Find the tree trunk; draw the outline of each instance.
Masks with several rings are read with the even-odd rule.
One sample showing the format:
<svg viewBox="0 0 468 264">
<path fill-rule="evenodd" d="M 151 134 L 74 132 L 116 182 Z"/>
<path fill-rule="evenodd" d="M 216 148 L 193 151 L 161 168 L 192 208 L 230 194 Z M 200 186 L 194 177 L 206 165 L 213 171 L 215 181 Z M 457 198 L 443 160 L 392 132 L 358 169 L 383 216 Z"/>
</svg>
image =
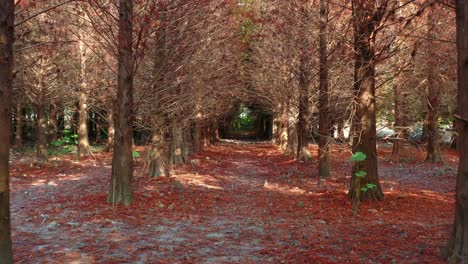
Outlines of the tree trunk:
<svg viewBox="0 0 468 264">
<path fill-rule="evenodd" d="M 289 115 L 288 120 L 287 135 L 288 133 L 287 140 L 287 145 L 285 153 L 288 155 L 295 154 L 297 149 L 298 142 L 297 125 L 297 121 L 295 117 L 294 116 L 290 116 Z M 292 113 L 289 114 L 292 115 Z"/>
<path fill-rule="evenodd" d="M 168 167 L 167 156 L 166 151 L 164 151 L 165 147 L 164 145 L 166 141 L 165 138 L 165 134 L 164 129 L 160 126 L 156 126 L 152 133 L 152 142 L 149 155 L 149 159 L 148 176 L 150 177 L 169 176 L 168 171 L 169 173 Z"/>
<path fill-rule="evenodd" d="M 286 152 L 287 147 L 288 143 L 288 128 L 289 122 L 287 113 L 287 109 L 286 107 L 282 105 L 282 109 L 280 118 L 279 119 L 279 124 L 280 124 L 278 133 L 279 137 L 279 143 L 280 149 Z"/>
<path fill-rule="evenodd" d="M 396 137 L 393 143 L 392 155 L 399 156 L 404 147 L 405 140 L 406 134 L 406 123 L 405 100 L 405 93 L 403 88 L 399 83 L 395 83 L 394 86 L 394 128 L 396 135 Z"/>
<path fill-rule="evenodd" d="M 51 143 L 57 141 L 58 137 L 58 131 L 57 118 L 58 114 L 57 110 L 57 106 L 53 101 L 50 105 L 49 110 L 48 130 L 48 142 Z"/>
<path fill-rule="evenodd" d="M 353 2 L 353 13 L 355 36 L 354 47 L 356 56 L 355 60 L 354 81 L 354 86 L 355 102 L 357 109 L 352 121 L 353 145 L 353 153 L 362 152 L 367 156 L 365 160 L 359 163 L 353 163 L 351 182 L 348 194 L 349 197 L 356 201 L 365 200 L 382 200 L 384 196 L 379 182 L 377 162 L 376 137 L 375 87 L 375 70 L 374 59 L 375 53 L 373 47 L 374 42 L 373 37 L 374 29 L 377 24 L 376 17 L 375 2 L 366 0 L 357 0 Z M 376 186 L 362 193 L 360 188 L 368 184 L 373 184 Z M 364 177 L 359 178 L 354 174 L 358 171 L 363 171 L 367 173 Z"/>
<path fill-rule="evenodd" d="M 432 39 L 435 39 L 434 29 L 435 27 L 435 21 L 433 17 L 433 7 L 431 7 L 428 13 L 428 27 L 427 53 L 427 89 L 428 93 L 426 118 L 427 128 L 426 134 L 427 138 L 427 155 L 426 160 L 429 162 L 441 162 L 443 161 L 440 149 L 440 139 L 438 121 L 438 115 L 440 100 L 440 87 L 436 82 L 436 74 L 434 68 L 437 62 L 433 59 L 438 57 L 434 53 L 434 49 Z"/>
<path fill-rule="evenodd" d="M 126 206 L 130 205 L 133 201 L 133 161 L 132 150 L 133 128 L 132 124 L 133 106 L 133 69 L 132 40 L 132 33 L 133 27 L 132 23 L 133 15 L 133 0 L 120 0 L 119 5 L 119 28 L 118 45 L 119 49 L 118 68 L 117 100 L 115 122 L 115 138 L 112 165 L 112 174 L 109 193 L 107 201 L 113 204 L 122 202 Z"/>
<path fill-rule="evenodd" d="M 47 125 L 46 110 L 46 106 L 43 100 L 39 100 L 37 107 L 37 122 L 38 122 L 36 130 L 36 158 L 39 163 L 48 163 L 48 154 Z"/>
<path fill-rule="evenodd" d="M 170 160 L 171 164 L 175 165 L 182 164 L 185 162 L 184 152 L 183 131 L 182 126 L 181 128 L 180 123 L 176 122 L 177 123 L 172 124 L 171 129 L 170 154 L 169 152 L 170 158 Z"/>
<path fill-rule="evenodd" d="M 18 102 L 16 105 L 16 118 L 15 137 L 15 147 L 19 149 L 22 149 L 23 145 L 22 143 L 23 123 L 23 110 L 22 103 Z"/>
<path fill-rule="evenodd" d="M 81 90 L 80 94 L 79 105 L 79 116 L 78 139 L 78 156 L 81 157 L 88 156 L 91 154 L 88 133 L 88 124 L 87 95 L 85 91 Z"/>
<path fill-rule="evenodd" d="M 310 162 L 312 160 L 312 156 L 309 149 L 308 139 L 309 131 L 309 94 L 310 78 L 310 74 L 309 59 L 308 50 L 304 48 L 301 52 L 300 72 L 299 81 L 299 102 L 298 109 L 297 134 L 297 147 L 295 152 L 297 160 L 306 162 Z"/>
<path fill-rule="evenodd" d="M 321 178 L 326 178 L 330 176 L 330 165 L 329 144 L 330 124 L 330 120 L 328 101 L 329 101 L 328 94 L 328 66 L 327 35 L 328 13 L 328 0 L 320 0 L 320 21 L 319 44 L 320 65 L 319 68 L 319 128 L 318 151 L 318 176 Z"/>
<path fill-rule="evenodd" d="M 106 152 L 109 152 L 113 150 L 114 145 L 115 131 L 115 127 L 114 116 L 112 107 L 110 107 L 108 111 L 108 118 L 107 116 L 108 121 L 107 130 L 107 139 Z"/>
<path fill-rule="evenodd" d="M 458 65 L 458 85 L 457 117 L 458 138 L 457 138 L 459 157 L 460 157 L 456 186 L 455 214 L 453 228 L 449 239 L 445 249 L 441 252 L 442 257 L 452 263 L 466 263 L 468 260 L 468 195 L 468 33 L 468 0 L 456 0 L 457 37 Z"/>
<path fill-rule="evenodd" d="M 87 102 L 88 98 L 87 93 L 88 89 L 88 85 L 86 77 L 87 66 L 86 62 L 87 58 L 87 48 L 85 42 L 84 44 L 85 33 L 80 30 L 79 37 L 80 67 L 80 86 L 79 109 L 79 113 L 78 136 L 78 156 L 81 157 L 88 156 L 91 154 L 89 141 L 88 128 L 88 107 Z M 82 12 L 85 14 L 87 12 Z"/>
<path fill-rule="evenodd" d="M 11 232 L 10 217 L 10 202 L 9 179 L 9 159 L 10 137 L 10 107 L 12 88 L 13 48 L 12 50 L 13 40 L 14 8 L 14 0 L 0 1 L 0 259 L 2 263 L 9 264 L 13 263 Z"/>
</svg>

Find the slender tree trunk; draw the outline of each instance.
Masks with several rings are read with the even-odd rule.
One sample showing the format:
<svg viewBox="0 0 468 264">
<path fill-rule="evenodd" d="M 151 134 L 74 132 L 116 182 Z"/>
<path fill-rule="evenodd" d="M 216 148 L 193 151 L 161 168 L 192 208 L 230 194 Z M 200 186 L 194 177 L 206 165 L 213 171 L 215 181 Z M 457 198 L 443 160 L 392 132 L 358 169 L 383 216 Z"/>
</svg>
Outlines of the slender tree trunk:
<svg viewBox="0 0 468 264">
<path fill-rule="evenodd" d="M 2 263 L 9 264 L 13 264 L 10 216 L 9 165 L 10 131 L 10 107 L 12 88 L 13 49 L 12 48 L 13 43 L 14 5 L 14 0 L 0 1 L 0 259 Z"/>
<path fill-rule="evenodd" d="M 23 124 L 23 109 L 22 104 L 21 102 L 17 102 L 16 107 L 16 119 L 15 138 L 15 146 L 16 148 L 21 149 L 23 146 L 22 142 Z"/>
<path fill-rule="evenodd" d="M 50 105 L 49 110 L 48 130 L 48 142 L 51 143 L 57 141 L 58 135 L 58 129 L 57 122 L 58 116 L 57 118 L 58 113 L 57 110 L 57 106 L 53 101 Z"/>
<path fill-rule="evenodd" d="M 179 122 L 175 122 L 171 127 L 171 131 L 170 154 L 169 153 L 170 157 L 171 164 L 175 165 L 182 164 L 185 162 L 184 151 L 183 130 Z"/>
<path fill-rule="evenodd" d="M 295 152 L 297 160 L 306 162 L 310 162 L 312 160 L 312 156 L 309 149 L 308 139 L 309 131 L 309 94 L 310 78 L 309 55 L 305 53 L 309 51 L 304 48 L 301 52 L 301 63 L 299 81 L 299 101 L 298 110 L 297 133 L 297 148 Z"/>
<path fill-rule="evenodd" d="M 297 121 L 296 117 L 292 116 L 291 112 L 289 118 L 288 116 L 288 120 L 287 135 L 288 133 L 287 140 L 287 145 L 285 153 L 289 155 L 293 154 L 293 156 L 296 152 L 298 143 L 297 125 Z"/>
<path fill-rule="evenodd" d="M 119 29 L 118 46 L 119 48 L 117 98 L 115 122 L 115 138 L 112 165 L 112 174 L 109 193 L 107 201 L 114 204 L 121 202 L 128 207 L 133 201 L 133 161 L 132 150 L 133 128 L 132 124 L 133 106 L 133 67 L 132 40 L 133 0 L 119 0 Z"/>
<path fill-rule="evenodd" d="M 115 127 L 114 116 L 112 107 L 111 106 L 108 110 L 108 115 L 107 120 L 108 118 L 107 131 L 107 139 L 106 152 L 108 152 L 113 151 L 114 145 L 115 131 Z"/>
<path fill-rule="evenodd" d="M 94 117 L 95 127 L 95 138 L 94 143 L 98 145 L 101 144 L 102 139 L 101 134 L 102 126 L 101 122 L 102 122 L 101 112 L 99 111 L 100 112 L 96 112 Z"/>
<path fill-rule="evenodd" d="M 88 133 L 88 125 L 87 94 L 83 90 L 80 92 L 79 109 L 79 116 L 78 139 L 78 156 L 81 157 L 88 156 L 91 154 Z"/>
<path fill-rule="evenodd" d="M 427 89 L 428 93 L 427 104 L 427 112 L 426 117 L 427 127 L 427 155 L 426 160 L 429 162 L 441 162 L 443 161 L 440 149 L 440 139 L 438 121 L 438 114 L 440 102 L 440 88 L 436 80 L 435 65 L 437 62 L 433 59 L 437 57 L 434 53 L 434 49 L 432 39 L 436 39 L 434 32 L 436 24 L 433 15 L 433 7 L 431 7 L 428 13 L 428 28 L 427 35 L 428 33 L 427 48 Z"/>
<path fill-rule="evenodd" d="M 457 113 L 455 116 L 457 120 L 458 135 L 457 142 L 460 159 L 456 184 L 456 193 L 454 223 L 452 231 L 446 247 L 441 253 L 442 257 L 452 263 L 468 263 L 468 194 L 468 33 L 468 0 L 456 0 L 457 37 L 458 65 L 458 92 Z"/>
<path fill-rule="evenodd" d="M 354 47 L 356 55 L 354 77 L 354 84 L 355 101 L 357 109 L 352 121 L 353 145 L 353 153 L 362 152 L 368 157 L 362 162 L 353 164 L 351 182 L 348 195 L 356 201 L 369 199 L 372 200 L 382 200 L 384 196 L 379 181 L 377 163 L 376 136 L 375 88 L 375 71 L 374 58 L 375 54 L 373 46 L 373 35 L 375 27 L 378 24 L 376 18 L 375 2 L 366 0 L 357 0 L 353 2 L 353 10 L 355 37 Z M 375 187 L 361 193 L 361 187 L 366 186 L 373 183 Z M 357 178 L 355 174 L 358 171 L 363 171 L 367 173 L 363 178 Z"/>
<path fill-rule="evenodd" d="M 80 84 L 79 107 L 79 113 L 78 136 L 78 156 L 81 157 L 88 156 L 91 154 L 89 141 L 88 120 L 88 104 L 87 106 L 88 96 L 87 94 L 88 90 L 88 86 L 86 73 L 87 69 L 87 49 L 86 45 L 84 41 L 85 33 L 80 30 L 79 37 L 80 67 Z M 82 12 L 85 14 L 87 12 Z"/>
<path fill-rule="evenodd" d="M 48 163 L 48 150 L 47 129 L 46 106 L 42 99 L 37 105 L 37 116 L 38 122 L 36 130 L 36 158 L 39 163 Z"/>
<path fill-rule="evenodd" d="M 406 116 L 404 104 L 405 100 L 405 93 L 403 87 L 399 83 L 395 83 L 394 86 L 394 128 L 396 133 L 396 137 L 393 143 L 392 155 L 399 156 L 404 147 L 405 138 L 406 130 Z"/>
<path fill-rule="evenodd" d="M 330 122 L 328 90 L 328 66 L 327 35 L 328 13 L 328 0 L 320 0 L 320 19 L 319 42 L 319 53 L 320 57 L 319 76 L 319 132 L 318 149 L 318 176 L 321 178 L 325 178 L 330 176 L 330 168 L 329 141 L 328 135 L 330 134 Z"/>
<path fill-rule="evenodd" d="M 289 122 L 287 113 L 287 109 L 283 104 L 282 106 L 281 116 L 279 119 L 280 126 L 279 127 L 279 133 L 278 131 L 279 137 L 279 143 L 280 149 L 286 152 L 287 147 L 288 143 L 288 130 Z"/>
</svg>

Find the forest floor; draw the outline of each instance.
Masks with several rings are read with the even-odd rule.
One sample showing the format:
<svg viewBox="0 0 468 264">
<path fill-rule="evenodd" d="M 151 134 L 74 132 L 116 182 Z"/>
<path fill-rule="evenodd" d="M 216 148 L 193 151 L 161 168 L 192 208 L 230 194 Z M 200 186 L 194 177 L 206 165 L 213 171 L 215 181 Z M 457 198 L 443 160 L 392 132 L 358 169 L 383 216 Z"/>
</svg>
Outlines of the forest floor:
<svg viewBox="0 0 468 264">
<path fill-rule="evenodd" d="M 423 151 L 412 148 L 398 159 L 391 158 L 389 146 L 379 145 L 379 168 L 385 196 L 384 202 L 361 203 L 359 214 L 353 214 L 351 202 L 345 197 L 350 173 L 349 151 L 334 145 L 332 155 L 332 176 L 326 180 L 318 181 L 315 162 L 309 164 L 299 163 L 284 155 L 273 146 L 265 143 L 239 144 L 226 142 L 208 148 L 200 154 L 192 156 L 189 163 L 176 167 L 173 176 L 150 179 L 143 175 L 143 161 L 138 161 L 135 171 L 135 202 L 131 207 L 115 206 L 106 203 L 106 194 L 109 187 L 111 153 L 95 153 L 93 157 L 77 161 L 71 156 L 57 157 L 44 166 L 35 165 L 28 157 L 14 156 L 11 167 L 12 205 L 12 217 L 15 263 L 255 263 L 442 263 L 438 256 L 440 249 L 447 240 L 453 217 L 455 181 L 457 158 L 453 150 L 444 150 L 446 163 L 434 165 L 423 163 Z"/>
</svg>

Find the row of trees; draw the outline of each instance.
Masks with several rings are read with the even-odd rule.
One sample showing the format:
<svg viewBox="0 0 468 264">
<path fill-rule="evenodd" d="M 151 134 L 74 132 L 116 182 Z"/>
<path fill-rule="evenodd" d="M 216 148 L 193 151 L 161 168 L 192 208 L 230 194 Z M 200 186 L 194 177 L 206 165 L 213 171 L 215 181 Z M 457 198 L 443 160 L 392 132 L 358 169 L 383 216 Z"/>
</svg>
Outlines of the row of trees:
<svg viewBox="0 0 468 264">
<path fill-rule="evenodd" d="M 454 33 L 453 20 L 451 4 L 443 1 L 391 0 L 359 0 L 344 4 L 329 0 L 311 1 L 191 1 L 121 0 L 117 3 L 97 0 L 85 2 L 59 1 L 30 2 L 25 0 L 0 2 L 0 141 L 0 192 L 0 258 L 12 263 L 9 206 L 8 161 L 11 124 L 11 98 L 15 105 L 14 121 L 17 145 L 21 144 L 22 118 L 37 120 L 36 145 L 38 162 L 47 162 L 47 153 L 50 131 L 57 131 L 61 120 L 72 128 L 75 123 L 79 143 L 78 156 L 90 155 L 88 118 L 91 110 L 94 122 L 99 123 L 97 130 L 107 132 L 108 146 L 113 148 L 112 174 L 107 201 L 129 205 L 133 200 L 133 166 L 132 152 L 134 129 L 144 130 L 151 136 L 147 170 L 149 176 L 169 175 L 171 165 L 185 162 L 188 153 L 199 151 L 215 139 L 218 126 L 241 103 L 254 104 L 274 116 L 274 140 L 283 150 L 306 162 L 312 160 L 307 146 L 310 131 L 316 131 L 319 139 L 318 173 L 321 178 L 329 175 L 329 145 L 333 126 L 340 132 L 349 120 L 353 153 L 365 153 L 366 159 L 353 168 L 349 196 L 355 200 L 383 198 L 377 171 L 376 126 L 378 119 L 394 122 L 399 134 L 404 135 L 408 125 L 424 119 L 428 145 L 428 161 L 441 161 L 438 138 L 439 114 L 457 117 L 461 159 L 457 184 L 457 208 L 453 235 L 445 256 L 463 260 L 468 253 L 464 244 L 464 197 L 466 166 L 466 117 L 462 115 L 466 97 L 466 36 L 468 4 L 462 0 L 457 1 L 458 45 L 458 115 L 453 115 L 453 108 L 441 110 L 443 105 L 450 106 L 452 98 L 440 96 L 453 87 L 456 79 L 454 75 L 455 48 L 450 43 Z M 360 194 L 362 184 L 372 184 L 376 187 Z M 398 153 L 404 145 L 396 139 L 393 152 Z M 358 171 L 367 173 L 360 181 L 354 180 Z M 23 114 L 26 108 L 34 108 L 29 118 Z M 394 104 L 384 104 L 390 97 Z M 418 98 L 426 98 L 422 104 Z"/>
</svg>

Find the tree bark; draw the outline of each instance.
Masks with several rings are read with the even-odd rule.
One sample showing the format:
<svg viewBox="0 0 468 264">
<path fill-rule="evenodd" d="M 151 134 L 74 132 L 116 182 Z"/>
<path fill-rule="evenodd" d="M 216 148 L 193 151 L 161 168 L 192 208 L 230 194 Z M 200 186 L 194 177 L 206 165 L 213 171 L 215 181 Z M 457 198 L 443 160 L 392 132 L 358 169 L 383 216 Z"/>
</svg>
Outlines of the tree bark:
<svg viewBox="0 0 468 264">
<path fill-rule="evenodd" d="M 457 117 L 458 138 L 457 139 L 459 156 L 460 158 L 456 186 L 456 190 L 455 211 L 453 228 L 450 237 L 446 246 L 442 252 L 442 257 L 452 263 L 464 263 L 468 262 L 468 191 L 468 33 L 468 0 L 456 0 L 456 7 L 457 37 L 458 65 L 458 84 Z"/>
<path fill-rule="evenodd" d="M 318 176 L 321 178 L 326 178 L 330 176 L 330 164 L 329 145 L 330 123 L 328 88 L 328 66 L 327 35 L 328 13 L 328 0 L 320 0 L 320 17 L 319 40 L 319 55 L 320 59 L 319 72 L 319 128 L 318 151 Z"/>
<path fill-rule="evenodd" d="M 106 152 L 110 152 L 113 151 L 115 134 L 115 124 L 114 120 L 113 107 L 111 106 L 108 110 L 108 115 L 107 120 L 108 118 L 107 131 L 107 137 Z"/>
<path fill-rule="evenodd" d="M 10 137 L 10 107 L 12 88 L 13 51 L 12 47 L 13 43 L 14 7 L 14 0 L 0 1 L 0 259 L 2 263 L 9 264 L 13 264 L 10 216 L 10 200 L 9 177 L 9 159 Z"/>
<path fill-rule="evenodd" d="M 23 145 L 22 143 L 23 123 L 23 109 L 22 104 L 21 102 L 17 102 L 16 107 L 16 118 L 15 137 L 15 147 L 19 149 L 22 149 Z"/>
<path fill-rule="evenodd" d="M 156 126 L 152 133 L 152 141 L 149 158 L 150 158 L 148 170 L 148 176 L 150 177 L 169 176 L 169 172 L 167 158 L 167 154 L 165 150 L 165 134 L 163 126 Z"/>
<path fill-rule="evenodd" d="M 355 102 L 357 109 L 352 121 L 352 126 L 353 140 L 352 147 L 353 153 L 362 152 L 368 157 L 362 162 L 353 164 L 351 181 L 348 196 L 354 200 L 382 200 L 384 196 L 379 181 L 378 172 L 376 142 L 376 123 L 375 100 L 375 63 L 374 59 L 375 53 L 373 45 L 375 41 L 373 38 L 373 34 L 378 21 L 375 1 L 361 0 L 355 0 L 353 4 L 354 33 L 355 33 L 354 47 L 356 56 L 355 60 L 354 79 L 354 86 Z M 357 180 L 355 174 L 359 170 L 366 172 L 367 175 Z M 361 187 L 373 183 L 375 187 L 361 193 Z"/>
<path fill-rule="evenodd" d="M 169 155 L 171 164 L 176 165 L 185 163 L 184 150 L 183 130 L 180 123 L 179 122 L 175 122 L 175 123 L 171 125 L 171 132 L 170 151 Z M 209 133 L 208 136 L 208 141 L 210 140 L 209 137 Z"/>
<path fill-rule="evenodd" d="M 115 138 L 112 165 L 112 174 L 109 193 L 107 201 L 113 204 L 122 202 L 126 206 L 130 205 L 133 201 L 133 161 L 132 150 L 133 128 L 132 124 L 133 106 L 133 70 L 132 33 L 133 27 L 132 23 L 133 17 L 133 0 L 120 0 L 119 5 L 119 28 L 118 45 L 119 49 L 118 70 L 117 98 L 115 122 Z"/>
<path fill-rule="evenodd" d="M 36 108 L 37 114 L 37 122 L 38 122 L 36 130 L 36 157 L 38 162 L 43 164 L 48 162 L 48 150 L 47 129 L 46 106 L 44 101 L 40 99 Z"/>
<path fill-rule="evenodd" d="M 406 128 L 407 122 L 406 122 L 405 99 L 405 93 L 403 88 L 399 83 L 395 83 L 394 86 L 394 128 L 396 135 L 396 137 L 393 143 L 392 155 L 399 156 L 404 147 L 405 140 L 406 134 Z"/>
<path fill-rule="evenodd" d="M 58 135 L 57 117 L 58 113 L 57 110 L 57 106 L 53 101 L 50 105 L 49 110 L 48 130 L 48 142 L 51 143 L 57 141 Z"/>
<path fill-rule="evenodd" d="M 85 33 L 80 30 L 79 39 L 80 65 L 80 84 L 79 107 L 79 113 L 78 136 L 78 156 L 81 157 L 88 156 L 91 154 L 89 141 L 88 130 L 88 107 L 87 103 L 88 99 L 87 90 L 88 92 L 88 86 L 86 76 L 87 66 L 86 62 L 87 58 L 87 48 L 84 42 Z"/>
<path fill-rule="evenodd" d="M 426 160 L 429 162 L 441 162 L 443 161 L 440 149 L 440 139 L 438 121 L 438 114 L 440 102 L 440 88 L 436 81 L 435 65 L 437 62 L 433 59 L 437 57 L 434 53 L 434 48 L 432 44 L 432 39 L 435 39 L 434 28 L 435 30 L 435 21 L 433 17 L 434 7 L 430 7 L 427 18 L 428 22 L 428 27 L 427 36 L 428 34 L 427 47 L 427 88 L 428 95 L 427 102 L 427 110 L 426 117 L 427 129 L 426 133 L 427 139 L 427 155 Z"/>
</svg>

